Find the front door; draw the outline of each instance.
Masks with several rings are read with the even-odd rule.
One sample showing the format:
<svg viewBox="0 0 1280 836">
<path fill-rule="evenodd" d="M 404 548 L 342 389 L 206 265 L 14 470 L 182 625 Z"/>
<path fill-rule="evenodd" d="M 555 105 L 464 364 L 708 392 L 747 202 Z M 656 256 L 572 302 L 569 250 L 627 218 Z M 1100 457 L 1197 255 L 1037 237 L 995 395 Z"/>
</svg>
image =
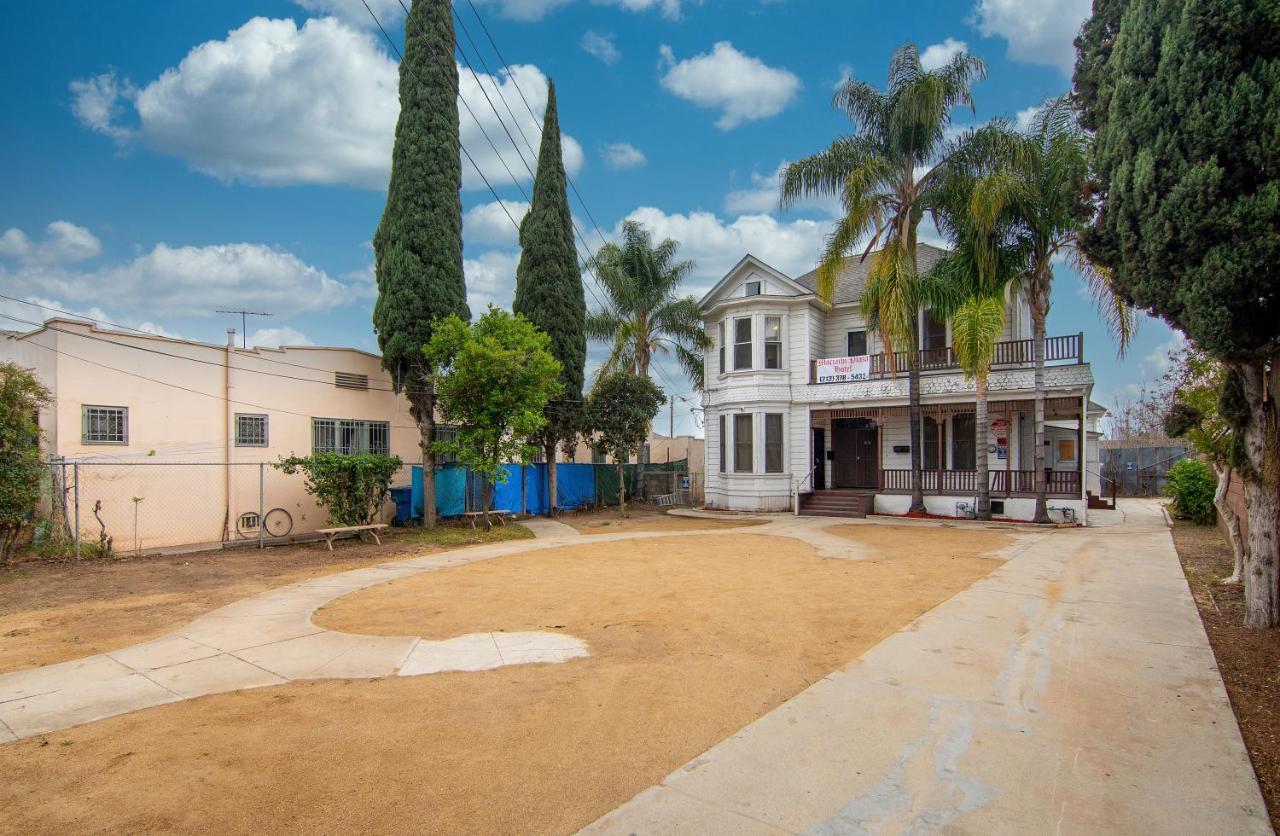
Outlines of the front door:
<svg viewBox="0 0 1280 836">
<path fill-rule="evenodd" d="M 832 445 L 834 453 L 832 480 L 833 488 L 876 488 L 878 484 L 878 428 L 874 422 L 867 419 L 856 418 L 852 419 L 835 419 L 832 423 Z"/>
<path fill-rule="evenodd" d="M 812 477 L 812 489 L 817 490 L 822 490 L 826 488 L 825 445 L 825 432 L 823 428 L 812 428 L 812 466 L 813 470 Z"/>
</svg>

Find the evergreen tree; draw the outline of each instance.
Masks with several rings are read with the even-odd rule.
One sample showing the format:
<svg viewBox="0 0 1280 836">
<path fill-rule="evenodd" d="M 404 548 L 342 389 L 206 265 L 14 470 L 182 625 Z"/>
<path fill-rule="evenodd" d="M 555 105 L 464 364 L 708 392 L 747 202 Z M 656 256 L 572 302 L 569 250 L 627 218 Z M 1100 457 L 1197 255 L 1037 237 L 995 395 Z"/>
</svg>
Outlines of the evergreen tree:
<svg viewBox="0 0 1280 836">
<path fill-rule="evenodd" d="M 1277 540 L 1280 534 L 1280 283 L 1276 273 L 1280 262 L 1280 5 L 1252 0 L 1130 0 L 1113 35 L 1084 52 L 1077 67 L 1076 96 L 1097 127 L 1093 159 L 1101 208 L 1084 244 L 1092 259 L 1110 267 L 1117 291 L 1185 333 L 1199 348 L 1226 364 L 1225 391 L 1240 395 L 1224 400 L 1224 418 L 1243 435 L 1245 458 L 1242 470 L 1247 499 L 1249 540 L 1245 575 L 1246 625 L 1256 627 L 1280 625 Z M 1105 48 L 1111 51 L 1098 73 L 1095 58 Z"/>
<path fill-rule="evenodd" d="M 397 124 L 386 206 L 374 238 L 378 295 L 373 315 L 384 367 L 409 399 L 411 413 L 420 430 L 424 469 L 424 523 L 430 527 L 435 525 L 434 470 L 435 397 L 431 382 L 432 367 L 423 350 L 430 339 L 436 322 L 452 314 L 469 320 L 462 261 L 461 178 L 459 126 L 457 109 L 458 81 L 451 2 L 447 0 L 416 0 L 405 21 L 405 44 L 400 70 L 399 93 L 401 109 Z"/>
<path fill-rule="evenodd" d="M 554 83 L 550 82 L 539 155 L 530 208 L 520 226 L 521 257 L 517 269 L 513 309 L 551 337 L 551 353 L 560 362 L 563 394 L 546 406 L 547 422 L 538 439 L 545 454 L 548 472 L 548 515 L 556 514 L 556 455 L 559 444 L 575 439 L 580 423 L 586 347 L 585 329 L 586 307 L 566 188 Z"/>
</svg>

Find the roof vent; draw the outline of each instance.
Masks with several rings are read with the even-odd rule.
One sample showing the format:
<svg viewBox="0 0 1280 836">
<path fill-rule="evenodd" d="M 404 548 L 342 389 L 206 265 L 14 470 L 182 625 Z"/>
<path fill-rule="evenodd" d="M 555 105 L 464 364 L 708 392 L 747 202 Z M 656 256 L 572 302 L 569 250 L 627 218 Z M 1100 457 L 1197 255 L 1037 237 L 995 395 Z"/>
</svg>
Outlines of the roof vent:
<svg viewBox="0 0 1280 836">
<path fill-rule="evenodd" d="M 339 371 L 335 373 L 334 383 L 335 387 L 359 390 L 367 390 L 369 387 L 369 380 L 367 375 L 363 374 L 351 373 Z"/>
</svg>

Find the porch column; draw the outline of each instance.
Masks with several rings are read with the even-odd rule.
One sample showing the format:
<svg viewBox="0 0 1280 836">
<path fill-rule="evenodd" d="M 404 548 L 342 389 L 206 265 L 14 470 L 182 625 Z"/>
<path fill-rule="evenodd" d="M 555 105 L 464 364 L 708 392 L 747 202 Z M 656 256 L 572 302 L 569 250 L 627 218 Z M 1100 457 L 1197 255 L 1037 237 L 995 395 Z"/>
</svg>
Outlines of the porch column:
<svg viewBox="0 0 1280 836">
<path fill-rule="evenodd" d="M 937 495 L 943 495 L 944 450 L 946 416 L 938 415 L 935 419 L 937 442 L 936 458 L 937 460 Z"/>
<path fill-rule="evenodd" d="M 1089 394 L 1089 390 L 1085 389 L 1082 395 L 1078 423 L 1078 448 L 1077 453 L 1078 461 L 1079 497 L 1082 501 L 1087 499 L 1085 476 L 1085 469 L 1087 446 L 1087 413 Z"/>
<path fill-rule="evenodd" d="M 1015 429 L 1012 410 L 1006 405 L 1003 415 L 1006 424 L 1005 465 L 1006 472 L 1005 483 L 1005 494 L 1006 500 L 1010 496 L 1012 488 L 1011 469 L 1011 463 L 1014 447 L 1014 435 Z"/>
</svg>

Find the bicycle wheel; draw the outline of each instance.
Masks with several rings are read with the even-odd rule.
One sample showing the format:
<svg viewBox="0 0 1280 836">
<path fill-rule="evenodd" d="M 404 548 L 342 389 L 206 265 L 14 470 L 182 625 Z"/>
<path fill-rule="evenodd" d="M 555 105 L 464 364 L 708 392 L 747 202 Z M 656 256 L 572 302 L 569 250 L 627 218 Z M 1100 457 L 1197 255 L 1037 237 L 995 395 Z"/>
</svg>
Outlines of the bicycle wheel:
<svg viewBox="0 0 1280 836">
<path fill-rule="evenodd" d="M 260 522 L 258 512 L 246 512 L 236 519 L 236 531 L 239 537 L 243 539 L 258 538 Z"/>
<path fill-rule="evenodd" d="M 263 523 L 267 534 L 273 537 L 282 537 L 288 535 L 292 529 L 293 520 L 288 511 L 282 508 L 276 508 L 267 512 Z"/>
</svg>

